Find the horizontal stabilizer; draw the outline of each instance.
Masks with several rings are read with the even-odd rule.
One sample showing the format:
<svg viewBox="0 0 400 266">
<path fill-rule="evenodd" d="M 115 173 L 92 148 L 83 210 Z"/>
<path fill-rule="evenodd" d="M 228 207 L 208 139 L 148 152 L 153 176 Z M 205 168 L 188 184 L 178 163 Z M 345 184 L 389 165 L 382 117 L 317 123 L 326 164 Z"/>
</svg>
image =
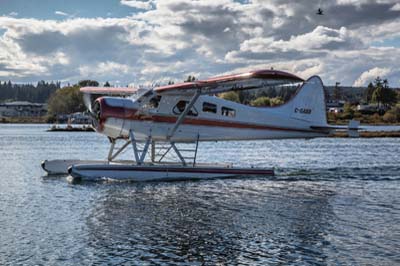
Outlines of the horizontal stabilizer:
<svg viewBox="0 0 400 266">
<path fill-rule="evenodd" d="M 361 128 L 359 127 L 360 123 L 360 121 L 354 120 L 350 120 L 348 125 L 347 126 L 341 125 L 337 125 L 317 126 L 311 126 L 312 129 L 321 130 L 330 130 L 343 131 L 347 131 L 349 137 L 359 137 L 359 133 L 358 131 L 363 128 Z"/>
</svg>

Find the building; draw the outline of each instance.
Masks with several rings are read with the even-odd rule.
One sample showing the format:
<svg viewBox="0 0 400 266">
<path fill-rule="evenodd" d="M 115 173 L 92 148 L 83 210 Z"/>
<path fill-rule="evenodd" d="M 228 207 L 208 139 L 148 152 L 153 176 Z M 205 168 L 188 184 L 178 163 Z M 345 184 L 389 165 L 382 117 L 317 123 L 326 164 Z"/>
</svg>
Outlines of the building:
<svg viewBox="0 0 400 266">
<path fill-rule="evenodd" d="M 380 106 L 377 104 L 361 104 L 357 106 L 357 109 L 360 113 L 365 114 L 370 114 L 377 113 L 382 114 L 386 112 L 389 108 L 388 106 L 380 105 Z"/>
<path fill-rule="evenodd" d="M 47 114 L 47 104 L 37 103 L 33 103 L 25 101 L 14 101 L 16 102 L 0 103 L 0 117 L 38 117 L 43 116 Z"/>
<path fill-rule="evenodd" d="M 342 113 L 344 112 L 344 108 L 342 107 L 330 107 L 329 109 L 328 107 L 328 112 L 331 113 Z"/>
</svg>

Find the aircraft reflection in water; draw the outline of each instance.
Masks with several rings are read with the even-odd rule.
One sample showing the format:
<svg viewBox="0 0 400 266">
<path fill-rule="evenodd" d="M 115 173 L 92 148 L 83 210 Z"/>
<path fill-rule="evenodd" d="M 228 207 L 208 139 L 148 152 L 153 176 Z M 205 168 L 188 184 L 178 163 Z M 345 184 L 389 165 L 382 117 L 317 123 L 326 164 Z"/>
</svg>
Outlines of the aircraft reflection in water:
<svg viewBox="0 0 400 266">
<path fill-rule="evenodd" d="M 101 254 L 111 254 L 137 261 L 160 263 L 165 262 L 173 263 L 196 262 L 212 265 L 217 263 L 228 264 L 252 263 L 259 265 L 266 263 L 287 263 L 302 260 L 311 263 L 323 263 L 327 256 L 324 251 L 329 245 L 329 223 L 336 218 L 328 201 L 335 195 L 334 191 L 326 190 L 322 193 L 319 188 L 313 188 L 312 184 L 298 184 L 294 189 L 290 182 L 278 183 L 274 181 L 260 183 L 255 187 L 251 180 L 225 180 L 221 182 L 215 181 L 208 183 L 202 182 L 200 187 L 197 182 L 169 183 L 126 184 L 110 185 L 110 189 L 97 201 L 87 222 L 89 244 L 96 252 L 97 258 Z M 282 193 L 290 189 L 290 193 Z"/>
</svg>

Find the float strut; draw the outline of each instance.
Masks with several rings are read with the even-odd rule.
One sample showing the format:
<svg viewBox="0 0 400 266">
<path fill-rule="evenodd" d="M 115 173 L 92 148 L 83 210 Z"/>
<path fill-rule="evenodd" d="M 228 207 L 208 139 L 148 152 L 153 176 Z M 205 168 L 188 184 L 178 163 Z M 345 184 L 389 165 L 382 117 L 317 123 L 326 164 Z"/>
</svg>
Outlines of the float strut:
<svg viewBox="0 0 400 266">
<path fill-rule="evenodd" d="M 130 131 L 129 133 L 132 145 L 135 158 L 135 160 L 137 164 L 141 164 L 140 162 L 140 158 L 138 152 L 137 145 L 134 135 L 133 131 Z"/>
</svg>

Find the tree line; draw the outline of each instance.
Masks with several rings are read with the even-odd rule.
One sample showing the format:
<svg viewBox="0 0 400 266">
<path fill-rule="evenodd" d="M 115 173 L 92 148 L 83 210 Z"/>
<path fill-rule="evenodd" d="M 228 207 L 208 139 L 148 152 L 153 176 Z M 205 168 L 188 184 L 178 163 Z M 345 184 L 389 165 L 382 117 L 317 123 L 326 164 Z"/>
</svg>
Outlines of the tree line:
<svg viewBox="0 0 400 266">
<path fill-rule="evenodd" d="M 0 101 L 13 101 L 17 100 L 43 103 L 47 102 L 49 115 L 54 117 L 59 114 L 64 114 L 85 111 L 82 95 L 79 90 L 83 86 L 99 86 L 99 82 L 92 80 L 83 80 L 74 85 L 69 85 L 61 89 L 60 82 L 51 82 L 39 81 L 36 86 L 29 84 L 14 84 L 10 81 L 6 82 L 0 82 Z M 236 102 L 253 106 L 272 106 L 279 105 L 289 100 L 295 93 L 299 86 L 287 86 L 283 87 L 274 87 L 259 89 L 240 91 L 232 91 L 217 95 L 222 98 Z M 375 103 L 383 108 L 388 109 L 398 102 L 399 93 L 389 87 L 389 82 L 378 77 L 370 83 L 363 93 L 363 96 L 358 96 L 359 102 Z M 336 99 L 340 99 L 341 94 L 339 88 L 331 95 Z M 189 76 L 184 82 L 192 82 L 197 79 L 193 76 Z M 112 85 L 108 82 L 102 85 L 107 87 Z M 168 83 L 173 85 L 173 82 Z"/>
<path fill-rule="evenodd" d="M 377 76 L 369 85 L 357 99 L 357 102 L 346 101 L 344 105 L 343 112 L 335 113 L 328 113 L 328 117 L 331 123 L 338 123 L 344 122 L 350 119 L 355 119 L 367 124 L 398 123 L 400 122 L 400 90 L 390 88 L 388 81 Z M 334 97 L 335 100 L 342 100 L 346 98 L 338 88 L 335 88 L 337 93 Z M 363 110 L 356 107 L 358 103 L 369 104 L 371 105 Z"/>
<path fill-rule="evenodd" d="M 3 81 L 5 82 L 0 81 L 0 102 L 21 101 L 27 101 L 37 103 L 46 103 L 50 96 L 52 94 L 61 87 L 61 83 L 59 81 L 55 82 L 46 82 L 42 80 L 37 83 L 36 86 L 32 84 L 21 84 L 13 83 L 10 81 Z"/>
<path fill-rule="evenodd" d="M 365 95 L 364 100 L 368 103 L 372 102 L 377 104 L 379 109 L 381 107 L 387 108 L 397 103 L 398 99 L 397 100 L 398 95 L 397 95 L 396 91 L 395 91 L 389 87 L 389 83 L 386 79 L 382 80 L 379 76 L 372 82 L 370 82 L 365 92 Z"/>
</svg>

